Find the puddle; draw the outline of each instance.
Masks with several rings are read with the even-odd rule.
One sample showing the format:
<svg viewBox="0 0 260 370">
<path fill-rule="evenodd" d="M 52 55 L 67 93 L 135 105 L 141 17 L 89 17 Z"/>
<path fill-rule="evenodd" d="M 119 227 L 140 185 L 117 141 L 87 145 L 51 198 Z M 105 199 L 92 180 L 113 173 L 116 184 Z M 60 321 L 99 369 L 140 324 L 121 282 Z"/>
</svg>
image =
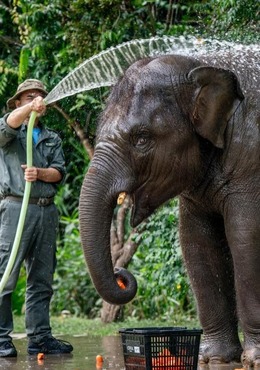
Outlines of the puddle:
<svg viewBox="0 0 260 370">
<path fill-rule="evenodd" d="M 17 358 L 0 358 L 0 369 L 21 370 L 50 370 L 96 370 L 96 355 L 101 354 L 104 359 L 102 370 L 124 370 L 124 362 L 121 343 L 121 337 L 119 336 L 94 337 L 88 336 L 56 336 L 57 338 L 68 341 L 73 345 L 74 349 L 72 354 L 54 355 L 45 355 L 44 360 L 40 361 L 37 360 L 37 356 L 27 355 L 27 339 L 25 338 L 12 340 L 14 343 L 18 352 Z"/>
<path fill-rule="evenodd" d="M 9 370 L 82 370 L 97 370 L 96 365 L 96 356 L 99 354 L 103 356 L 104 360 L 102 370 L 125 370 L 122 348 L 121 341 L 121 337 L 119 336 L 94 337 L 90 336 L 56 336 L 57 338 L 68 341 L 73 345 L 74 349 L 73 354 L 63 355 L 46 355 L 42 361 L 37 361 L 37 356 L 27 355 L 27 338 L 14 338 L 14 343 L 18 352 L 18 358 L 0 358 L 0 369 Z M 242 368 L 238 363 L 233 365 L 215 365 L 198 367 L 198 370 L 232 370 Z"/>
</svg>

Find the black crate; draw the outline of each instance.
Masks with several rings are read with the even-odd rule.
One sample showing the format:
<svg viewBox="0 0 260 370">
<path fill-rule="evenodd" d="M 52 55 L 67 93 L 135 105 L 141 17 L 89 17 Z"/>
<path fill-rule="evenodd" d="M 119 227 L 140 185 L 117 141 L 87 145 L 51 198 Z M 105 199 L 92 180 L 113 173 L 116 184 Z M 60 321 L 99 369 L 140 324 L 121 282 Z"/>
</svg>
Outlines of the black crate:
<svg viewBox="0 0 260 370">
<path fill-rule="evenodd" d="M 198 329 L 189 329 L 181 327 L 149 327 L 147 328 L 142 328 L 120 329 L 119 332 L 121 335 L 125 365 L 126 370 L 196 370 L 197 368 L 198 357 L 200 341 L 202 330 Z"/>
</svg>

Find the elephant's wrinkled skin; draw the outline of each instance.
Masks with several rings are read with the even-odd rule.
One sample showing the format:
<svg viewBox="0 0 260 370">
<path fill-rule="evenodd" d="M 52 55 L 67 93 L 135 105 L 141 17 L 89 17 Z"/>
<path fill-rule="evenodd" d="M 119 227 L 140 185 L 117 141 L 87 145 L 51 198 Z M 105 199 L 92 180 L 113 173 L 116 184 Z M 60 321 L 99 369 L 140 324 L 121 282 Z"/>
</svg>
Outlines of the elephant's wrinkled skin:
<svg viewBox="0 0 260 370">
<path fill-rule="evenodd" d="M 82 242 L 86 260 L 94 283 L 101 296 L 110 303 L 123 304 L 133 298 L 136 289 L 135 280 L 129 280 L 130 273 L 124 272 L 127 289 L 123 290 L 117 285 L 111 262 L 110 245 L 110 227 L 112 214 L 119 193 L 125 191 L 131 196 L 133 203 L 131 222 L 134 227 L 168 199 L 180 195 L 180 231 L 183 254 L 194 293 L 197 301 L 199 317 L 204 333 L 204 339 L 201 347 L 200 362 L 219 363 L 239 361 L 241 354 L 244 365 L 250 366 L 260 364 L 260 167 L 259 163 L 260 123 L 257 102 L 259 94 L 257 87 L 259 82 L 251 77 L 250 70 L 240 71 L 238 62 L 235 74 L 227 69 L 229 61 L 219 60 L 219 66 L 224 65 L 225 69 L 213 67 L 208 63 L 182 56 L 171 55 L 141 60 L 131 66 L 113 89 L 100 121 L 94 158 L 83 183 L 80 200 L 80 225 Z M 238 334 L 238 319 L 244 335 L 243 353 Z"/>
</svg>

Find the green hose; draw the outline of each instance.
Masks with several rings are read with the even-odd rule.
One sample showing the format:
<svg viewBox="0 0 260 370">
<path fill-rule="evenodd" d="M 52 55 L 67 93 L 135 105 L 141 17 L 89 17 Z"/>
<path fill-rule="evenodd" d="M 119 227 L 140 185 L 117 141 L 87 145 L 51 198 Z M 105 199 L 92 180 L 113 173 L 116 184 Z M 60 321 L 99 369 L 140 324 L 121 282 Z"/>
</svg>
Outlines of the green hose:
<svg viewBox="0 0 260 370">
<path fill-rule="evenodd" d="M 13 246 L 12 249 L 7 266 L 1 280 L 0 285 L 0 294 L 1 294 L 7 282 L 13 267 L 16 258 L 20 243 L 25 221 L 29 200 L 31 188 L 31 182 L 26 181 L 25 185 L 25 189 L 18 224 Z M 32 111 L 30 117 L 27 130 L 27 167 L 32 167 L 32 134 L 35 121 L 37 116 L 37 112 Z"/>
</svg>

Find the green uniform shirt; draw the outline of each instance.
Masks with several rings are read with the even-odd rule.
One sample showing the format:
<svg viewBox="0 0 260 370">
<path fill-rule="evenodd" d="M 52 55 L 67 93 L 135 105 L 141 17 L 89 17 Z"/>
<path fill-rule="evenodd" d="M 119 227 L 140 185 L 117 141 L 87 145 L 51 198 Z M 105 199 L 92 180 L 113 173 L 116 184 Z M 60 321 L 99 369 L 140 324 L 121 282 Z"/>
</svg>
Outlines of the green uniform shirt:
<svg viewBox="0 0 260 370">
<path fill-rule="evenodd" d="M 24 171 L 21 167 L 21 164 L 26 164 L 26 144 L 27 126 L 23 124 L 17 129 L 14 129 L 9 126 L 6 121 L 8 114 L 1 118 L 0 119 L 0 196 L 5 196 L 10 195 L 22 197 L 25 189 Z M 51 167 L 57 169 L 62 175 L 64 179 L 65 171 L 66 173 L 64 154 L 62 148 L 62 143 L 60 138 L 57 133 L 51 130 L 41 127 L 41 132 L 37 144 L 33 144 L 33 166 L 40 168 L 47 168 Z M 35 198 L 46 197 L 52 197 L 56 194 L 57 188 L 57 183 L 49 183 L 38 180 L 32 183 L 31 190 L 31 197 Z"/>
</svg>

